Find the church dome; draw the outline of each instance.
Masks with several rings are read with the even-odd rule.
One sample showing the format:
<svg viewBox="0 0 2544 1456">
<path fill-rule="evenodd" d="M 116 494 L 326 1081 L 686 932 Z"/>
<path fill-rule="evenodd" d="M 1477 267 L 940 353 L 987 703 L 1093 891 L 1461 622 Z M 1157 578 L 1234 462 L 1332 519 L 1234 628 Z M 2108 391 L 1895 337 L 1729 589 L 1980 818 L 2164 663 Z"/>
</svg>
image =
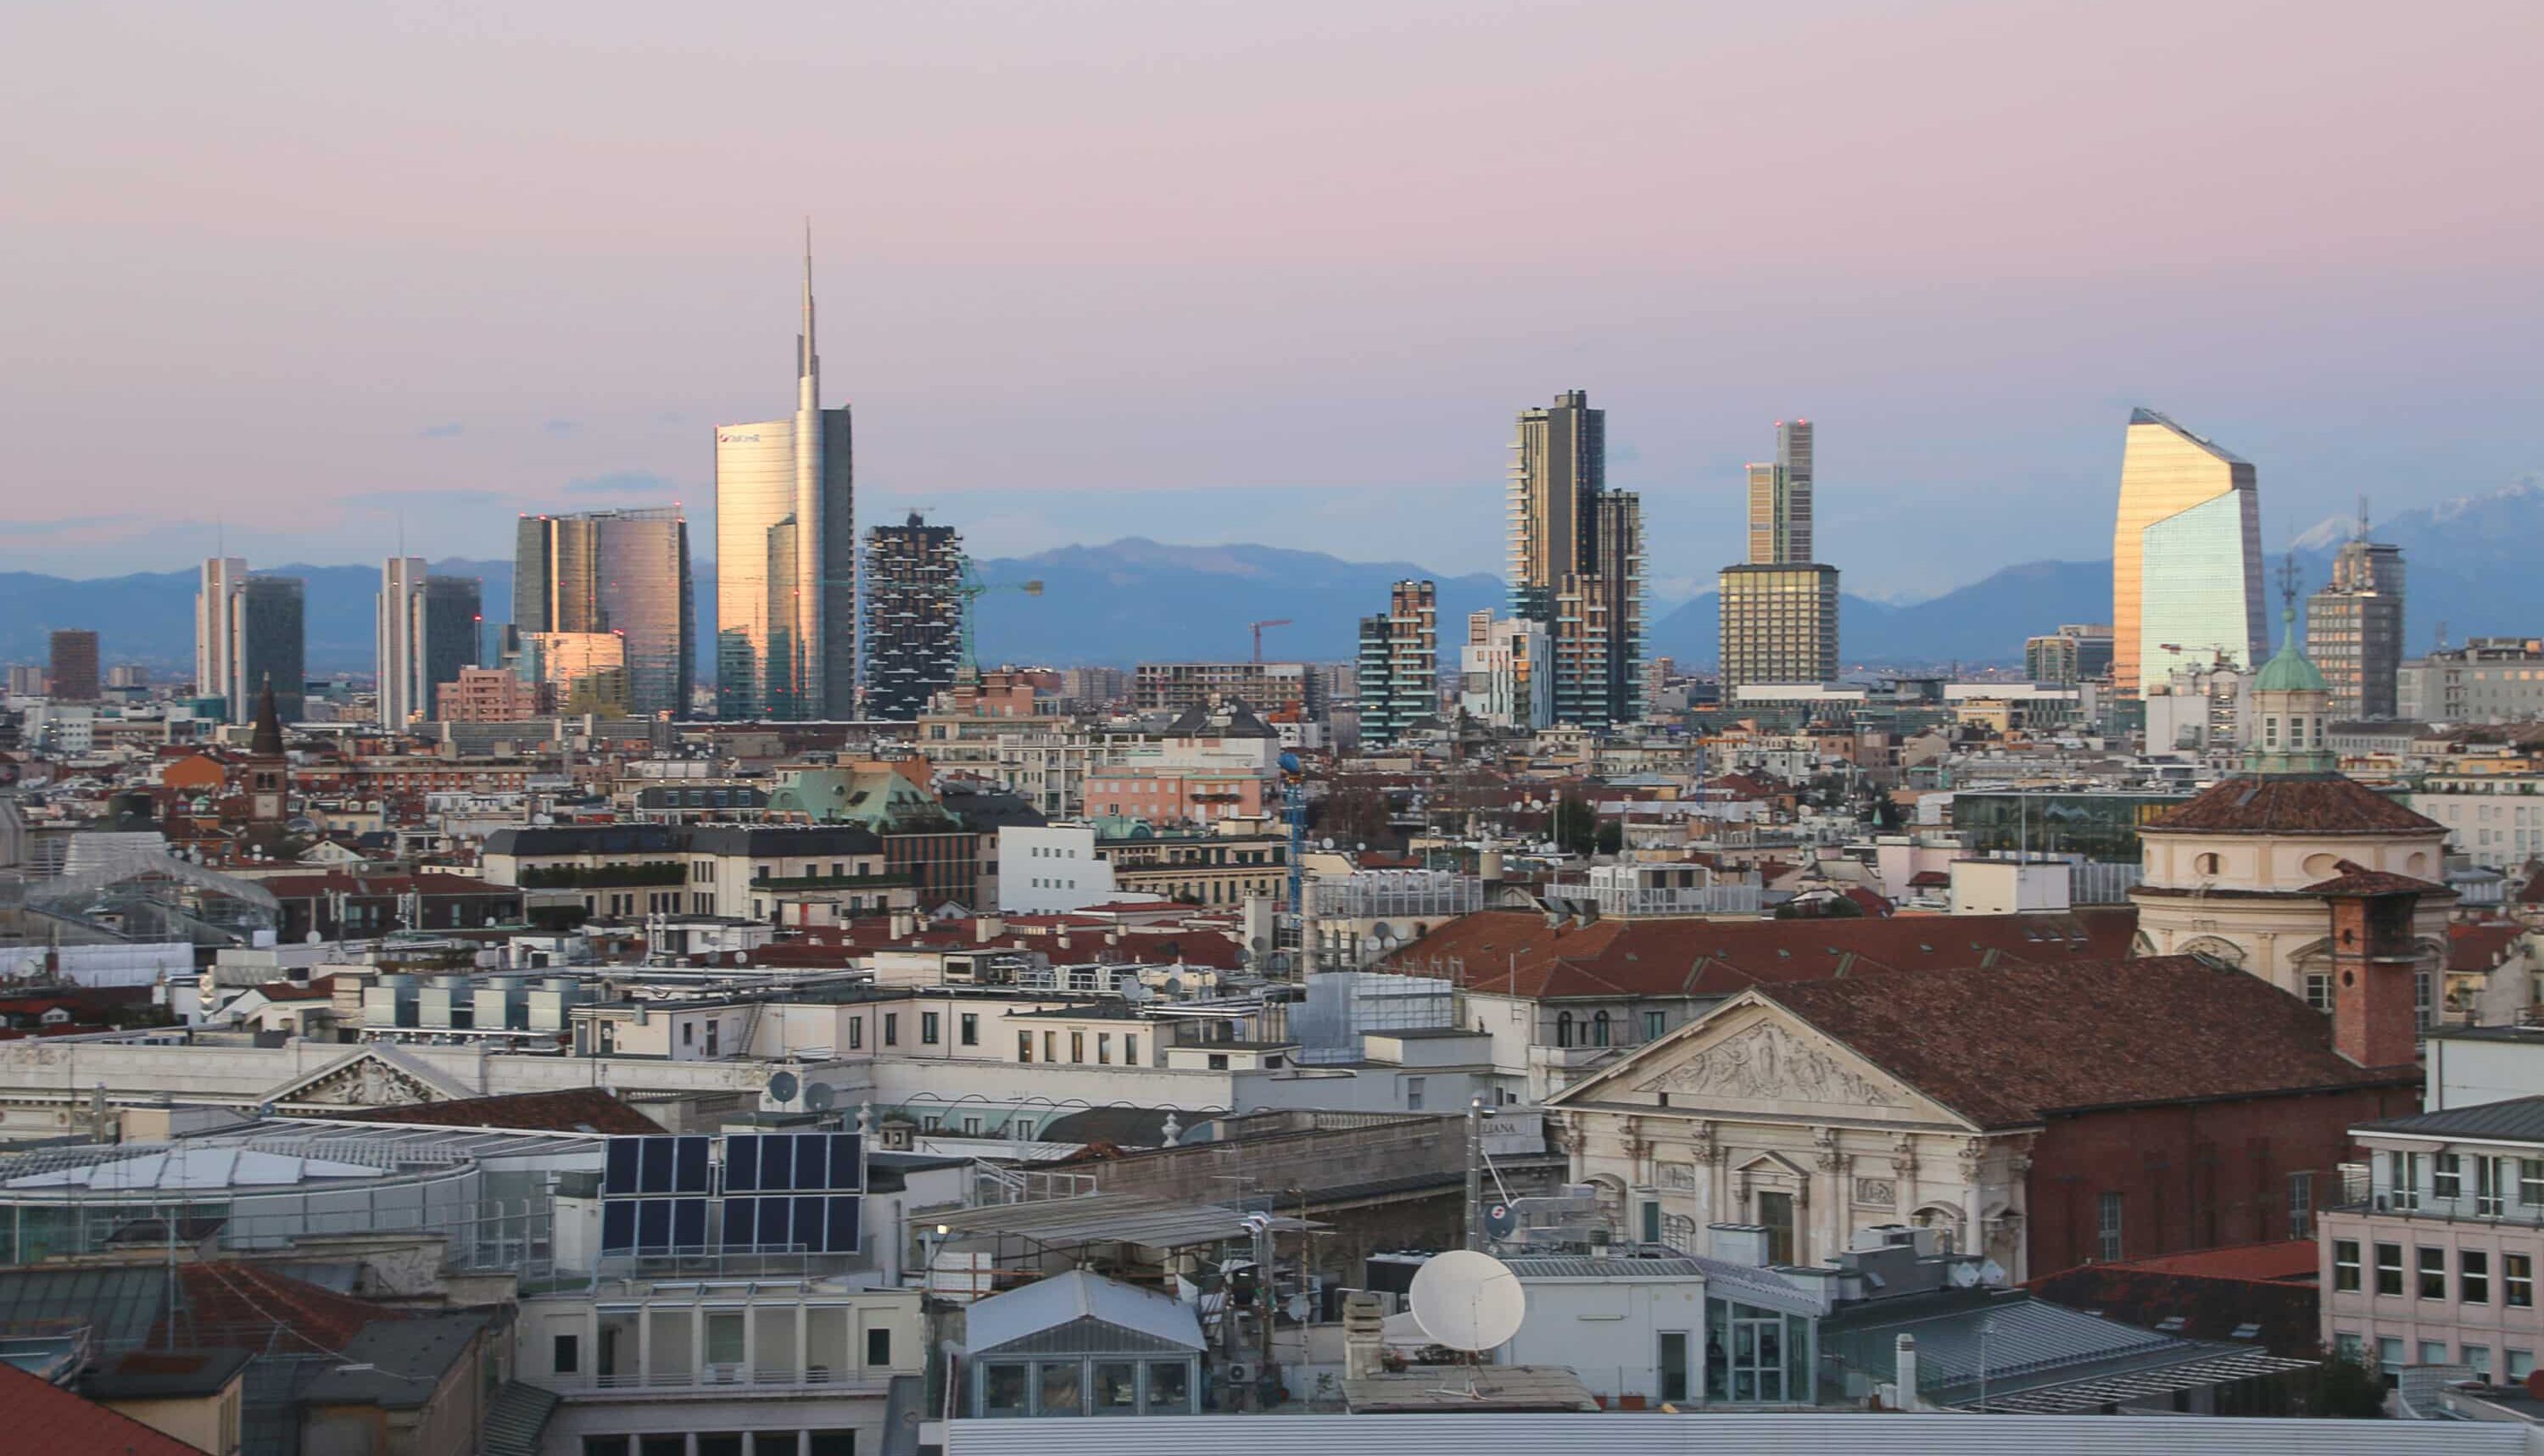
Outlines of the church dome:
<svg viewBox="0 0 2544 1456">
<path fill-rule="evenodd" d="M 2255 683 L 2253 690 L 2257 692 L 2329 692 L 2329 685 L 2320 671 L 2297 647 L 2292 632 L 2284 641 L 2279 651 L 2264 666 Z"/>
</svg>

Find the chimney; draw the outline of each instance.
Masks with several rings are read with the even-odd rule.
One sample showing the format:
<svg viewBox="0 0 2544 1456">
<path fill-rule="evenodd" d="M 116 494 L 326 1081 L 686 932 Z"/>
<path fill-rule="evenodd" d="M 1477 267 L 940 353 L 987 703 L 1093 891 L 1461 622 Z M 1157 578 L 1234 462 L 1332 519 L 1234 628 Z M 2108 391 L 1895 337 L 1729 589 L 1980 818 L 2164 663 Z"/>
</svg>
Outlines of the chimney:
<svg viewBox="0 0 2544 1456">
<path fill-rule="evenodd" d="M 907 940 L 913 934 L 914 928 L 914 918 L 911 913 L 904 911 L 897 911 L 892 914 L 890 921 L 890 934 L 894 940 Z"/>
<path fill-rule="evenodd" d="M 975 918 L 976 943 L 987 944 L 994 940 L 1003 930 L 1003 918 L 995 915 L 983 915 Z"/>
<path fill-rule="evenodd" d="M 1382 1373 L 1385 1310 L 1377 1294 L 1355 1289 L 1345 1295 L 1343 1310 L 1345 1357 L 1345 1379 L 1365 1381 Z"/>
<path fill-rule="evenodd" d="M 2334 1043 L 2338 1054 L 2361 1067 L 2397 1067 L 2414 1063 L 2418 1050 L 2417 978 L 2423 963 L 2412 929 L 2422 892 L 2417 883 L 2399 876 L 2374 873 L 2344 859 L 2339 877 L 2311 888 L 2326 901 L 2330 911 L 2335 1011 Z"/>
<path fill-rule="evenodd" d="M 1895 1337 L 1895 1354 L 1894 1409 L 1903 1412 L 1915 1412 L 1921 1408 L 1918 1393 L 1920 1381 L 1920 1363 L 1914 1335 L 1903 1333 Z"/>
</svg>

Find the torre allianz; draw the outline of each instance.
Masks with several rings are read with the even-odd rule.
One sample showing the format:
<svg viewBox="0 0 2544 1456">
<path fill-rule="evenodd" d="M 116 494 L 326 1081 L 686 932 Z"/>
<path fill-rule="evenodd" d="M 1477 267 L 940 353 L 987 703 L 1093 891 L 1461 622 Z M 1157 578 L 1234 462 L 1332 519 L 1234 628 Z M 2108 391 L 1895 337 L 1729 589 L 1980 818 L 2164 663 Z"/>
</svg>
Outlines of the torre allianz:
<svg viewBox="0 0 2544 1456">
<path fill-rule="evenodd" d="M 719 719 L 845 719 L 855 716 L 856 606 L 850 409 L 846 406 L 821 407 L 810 239 L 808 229 L 797 357 L 798 396 L 792 417 L 716 427 L 716 700 Z"/>
</svg>

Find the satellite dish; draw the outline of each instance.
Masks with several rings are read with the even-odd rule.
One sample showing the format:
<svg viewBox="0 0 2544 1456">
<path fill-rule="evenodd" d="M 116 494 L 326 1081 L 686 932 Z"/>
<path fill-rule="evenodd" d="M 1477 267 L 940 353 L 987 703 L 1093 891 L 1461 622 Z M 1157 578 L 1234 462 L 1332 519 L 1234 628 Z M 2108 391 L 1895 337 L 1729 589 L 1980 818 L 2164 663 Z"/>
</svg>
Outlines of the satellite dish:
<svg viewBox="0 0 2544 1456">
<path fill-rule="evenodd" d="M 766 1088 L 767 1093 L 773 1100 L 780 1102 L 791 1102 L 796 1098 L 799 1089 L 799 1079 L 792 1073 L 780 1070 L 770 1078 Z"/>
<path fill-rule="evenodd" d="M 1525 1290 L 1517 1277 L 1500 1260 L 1479 1253 L 1462 1250 L 1440 1254 L 1421 1265 L 1412 1279 L 1409 1298 L 1415 1320 L 1433 1342 L 1450 1348 L 1472 1352 L 1490 1351 L 1508 1341 L 1519 1329 L 1526 1311 Z"/>
<path fill-rule="evenodd" d="M 1519 1226 L 1517 1211 L 1507 1202 L 1494 1202 L 1485 1208 L 1485 1228 L 1487 1235 L 1496 1240 L 1507 1239 L 1516 1232 Z"/>
<path fill-rule="evenodd" d="M 835 1089 L 828 1083 L 814 1082 L 805 1087 L 803 1096 L 806 1107 L 814 1111 L 825 1111 L 835 1105 L 836 1096 Z"/>
</svg>

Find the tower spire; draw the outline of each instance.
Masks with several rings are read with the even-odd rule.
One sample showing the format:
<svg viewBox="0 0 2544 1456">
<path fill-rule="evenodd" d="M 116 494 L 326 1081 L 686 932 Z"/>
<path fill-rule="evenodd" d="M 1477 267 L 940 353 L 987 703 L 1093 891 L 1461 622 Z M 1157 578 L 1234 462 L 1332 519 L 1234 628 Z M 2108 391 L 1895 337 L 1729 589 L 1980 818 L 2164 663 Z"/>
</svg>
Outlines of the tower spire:
<svg viewBox="0 0 2544 1456">
<path fill-rule="evenodd" d="M 816 327 L 813 283 L 812 231 L 809 216 L 805 218 L 804 271 L 802 301 L 802 328 L 798 378 L 814 382 L 814 402 L 818 407 L 818 384 L 819 363 L 816 342 Z"/>
</svg>

